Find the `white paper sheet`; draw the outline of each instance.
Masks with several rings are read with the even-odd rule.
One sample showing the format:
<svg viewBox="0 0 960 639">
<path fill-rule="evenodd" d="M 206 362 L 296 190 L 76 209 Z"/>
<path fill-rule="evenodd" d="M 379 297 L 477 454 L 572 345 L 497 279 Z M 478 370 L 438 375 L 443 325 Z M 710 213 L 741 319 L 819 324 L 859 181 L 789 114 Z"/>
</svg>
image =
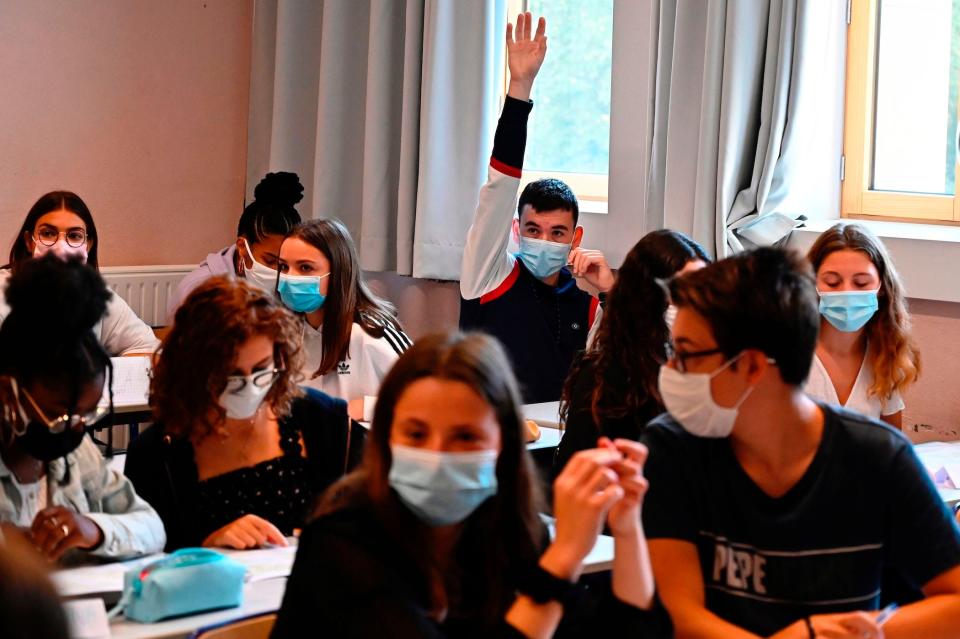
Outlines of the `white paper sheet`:
<svg viewBox="0 0 960 639">
<path fill-rule="evenodd" d="M 149 393 L 151 362 L 151 358 L 147 356 L 111 357 L 113 369 L 113 395 L 115 408 L 147 407 L 149 403 Z M 106 385 L 100 402 L 100 406 L 107 406 L 109 401 Z"/>
</svg>

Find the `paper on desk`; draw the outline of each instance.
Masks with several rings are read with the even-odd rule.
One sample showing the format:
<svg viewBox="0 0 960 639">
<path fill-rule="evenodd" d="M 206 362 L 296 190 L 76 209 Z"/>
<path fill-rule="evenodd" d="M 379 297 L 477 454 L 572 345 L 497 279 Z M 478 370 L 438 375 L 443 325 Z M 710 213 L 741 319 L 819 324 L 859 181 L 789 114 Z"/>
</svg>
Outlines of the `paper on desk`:
<svg viewBox="0 0 960 639">
<path fill-rule="evenodd" d="M 246 582 L 255 582 L 288 577 L 291 571 L 296 552 L 296 544 L 285 547 L 277 547 L 253 550 L 235 551 L 223 551 L 229 557 L 247 568 Z"/>
<path fill-rule="evenodd" d="M 146 406 L 149 402 L 149 393 L 151 362 L 151 356 L 131 356 L 129 357 L 117 357 L 111 358 L 113 370 L 113 399 L 115 407 L 130 406 Z M 99 405 L 104 406 L 109 404 L 108 389 L 106 385 Z"/>
<path fill-rule="evenodd" d="M 55 571 L 51 576 L 54 584 L 61 597 L 72 597 L 100 593 L 114 593 L 123 591 L 124 576 L 125 572 L 135 566 L 161 558 L 164 555 L 152 555 L 147 557 L 125 562 L 119 562 L 93 566 L 85 566 Z"/>
<path fill-rule="evenodd" d="M 960 442 L 928 442 L 915 446 L 915 451 L 937 486 L 943 488 L 956 489 L 960 488 Z"/>
<path fill-rule="evenodd" d="M 103 600 L 98 598 L 69 601 L 63 603 L 63 608 L 66 613 L 71 639 L 103 639 L 111 636 L 107 614 Z"/>
</svg>

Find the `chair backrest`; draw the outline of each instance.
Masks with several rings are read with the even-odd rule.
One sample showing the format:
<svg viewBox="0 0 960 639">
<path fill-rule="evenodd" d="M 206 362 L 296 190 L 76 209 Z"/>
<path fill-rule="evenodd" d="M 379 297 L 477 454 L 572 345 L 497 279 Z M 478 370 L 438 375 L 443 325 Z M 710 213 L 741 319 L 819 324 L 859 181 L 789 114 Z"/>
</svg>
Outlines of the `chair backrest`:
<svg viewBox="0 0 960 639">
<path fill-rule="evenodd" d="M 230 622 L 213 627 L 199 629 L 192 635 L 191 639 L 268 639 L 276 619 L 276 613 L 271 613 L 246 618 Z"/>
</svg>

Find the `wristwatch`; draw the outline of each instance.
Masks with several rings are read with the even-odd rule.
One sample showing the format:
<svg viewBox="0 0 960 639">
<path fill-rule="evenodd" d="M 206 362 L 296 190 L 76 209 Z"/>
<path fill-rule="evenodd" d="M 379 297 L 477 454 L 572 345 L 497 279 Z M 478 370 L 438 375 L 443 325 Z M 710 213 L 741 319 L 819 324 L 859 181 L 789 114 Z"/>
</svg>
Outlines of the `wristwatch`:
<svg viewBox="0 0 960 639">
<path fill-rule="evenodd" d="M 525 572 L 518 585 L 518 590 L 532 599 L 539 604 L 544 604 L 557 600 L 562 606 L 566 604 L 576 590 L 577 583 L 553 575 L 538 564 Z"/>
</svg>

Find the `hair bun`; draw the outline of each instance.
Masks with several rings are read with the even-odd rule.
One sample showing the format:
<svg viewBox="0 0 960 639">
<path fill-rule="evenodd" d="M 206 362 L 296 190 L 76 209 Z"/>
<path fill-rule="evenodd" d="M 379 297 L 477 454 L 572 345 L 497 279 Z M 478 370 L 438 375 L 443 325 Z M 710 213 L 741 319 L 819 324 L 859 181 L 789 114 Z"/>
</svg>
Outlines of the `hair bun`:
<svg viewBox="0 0 960 639">
<path fill-rule="evenodd" d="M 32 334 L 43 335 L 54 343 L 70 341 L 90 330 L 104 317 L 112 293 L 96 270 L 77 259 L 64 261 L 53 255 L 47 255 L 41 258 L 28 260 L 19 265 L 9 278 L 5 293 L 6 300 L 11 310 L 6 321 L 24 327 L 31 327 Z M 43 345 L 37 344 L 38 352 L 42 357 Z"/>
<path fill-rule="evenodd" d="M 257 202 L 292 208 L 303 199 L 304 188 L 297 174 L 290 172 L 269 173 L 259 182 L 254 191 L 254 197 Z"/>
</svg>

